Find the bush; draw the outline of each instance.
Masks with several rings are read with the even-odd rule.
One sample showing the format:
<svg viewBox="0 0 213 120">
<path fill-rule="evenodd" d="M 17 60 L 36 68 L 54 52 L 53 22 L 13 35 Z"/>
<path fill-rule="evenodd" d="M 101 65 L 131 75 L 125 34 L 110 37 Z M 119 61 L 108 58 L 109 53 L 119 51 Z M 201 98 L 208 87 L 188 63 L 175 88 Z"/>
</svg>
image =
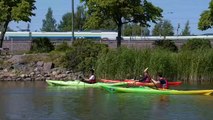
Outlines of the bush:
<svg viewBox="0 0 213 120">
<path fill-rule="evenodd" d="M 66 63 L 65 64 L 66 68 L 68 68 L 77 71 L 83 71 L 85 72 L 90 70 L 88 69 L 94 68 L 99 54 L 104 53 L 106 53 L 108 51 L 108 47 L 107 45 L 95 43 L 89 40 L 75 40 L 73 44 L 69 51 L 66 52 L 64 59 Z"/>
<path fill-rule="evenodd" d="M 33 39 L 32 42 L 30 50 L 31 53 L 42 53 L 49 52 L 53 50 L 54 50 L 54 46 L 50 41 L 48 38 L 41 38 L 37 39 Z"/>
<path fill-rule="evenodd" d="M 160 40 L 156 41 L 152 44 L 156 47 L 155 48 L 165 49 L 173 52 L 177 52 L 178 50 L 178 49 L 174 42 L 170 40 Z"/>
<path fill-rule="evenodd" d="M 203 49 L 207 49 L 211 48 L 211 42 L 209 40 L 199 39 L 190 39 L 192 40 L 188 40 L 182 47 L 182 50 L 194 50 Z"/>
<path fill-rule="evenodd" d="M 62 43 L 58 45 L 57 45 L 55 50 L 58 51 L 66 51 L 70 49 L 70 48 L 67 42 L 64 42 Z"/>
</svg>

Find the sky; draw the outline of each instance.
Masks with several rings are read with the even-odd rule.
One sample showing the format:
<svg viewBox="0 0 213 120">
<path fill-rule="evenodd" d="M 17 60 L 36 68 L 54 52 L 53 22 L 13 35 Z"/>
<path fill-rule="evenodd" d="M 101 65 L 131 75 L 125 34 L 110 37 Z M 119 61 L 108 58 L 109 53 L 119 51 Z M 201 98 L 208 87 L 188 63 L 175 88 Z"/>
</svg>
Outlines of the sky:
<svg viewBox="0 0 213 120">
<path fill-rule="evenodd" d="M 163 9 L 163 13 L 164 19 L 169 20 L 170 20 L 174 28 L 174 31 L 176 35 L 177 33 L 178 24 L 180 24 L 180 28 L 178 33 L 183 30 L 187 20 L 189 20 L 190 26 L 190 30 L 192 34 L 199 35 L 207 33 L 213 33 L 213 29 L 210 29 L 205 31 L 201 31 L 197 29 L 198 23 L 200 16 L 200 15 L 203 11 L 208 9 L 209 3 L 212 0 L 147 0 L 153 3 L 152 4 L 159 7 Z M 40 30 L 42 26 L 42 20 L 45 19 L 45 16 L 49 7 L 51 7 L 53 11 L 53 17 L 56 19 L 57 23 L 60 23 L 62 16 L 66 13 L 71 11 L 72 0 L 36 0 L 36 5 L 37 9 L 33 12 L 37 14 L 30 19 L 32 19 L 30 23 L 30 30 L 33 31 L 40 31 Z M 14 30 L 26 29 L 28 23 L 23 22 L 15 23 L 17 22 L 12 22 L 8 25 Z M 74 0 L 75 4 L 75 11 L 77 7 L 79 5 L 81 5 L 80 0 Z M 154 25 L 154 24 L 151 25 L 153 26 L 149 29 L 152 30 Z"/>
</svg>

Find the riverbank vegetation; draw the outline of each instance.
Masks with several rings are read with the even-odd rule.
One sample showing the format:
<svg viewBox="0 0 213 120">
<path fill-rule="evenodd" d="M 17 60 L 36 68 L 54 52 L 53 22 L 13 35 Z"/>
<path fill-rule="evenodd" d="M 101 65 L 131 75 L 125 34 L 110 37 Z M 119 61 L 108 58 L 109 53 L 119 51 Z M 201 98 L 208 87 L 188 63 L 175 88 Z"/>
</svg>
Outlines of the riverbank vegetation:
<svg viewBox="0 0 213 120">
<path fill-rule="evenodd" d="M 70 47 L 68 43 L 64 42 L 62 44 L 55 46 L 55 50 L 51 51 L 48 56 L 50 61 L 51 61 L 58 67 L 66 68 L 75 72 L 82 72 L 86 75 L 92 67 L 94 69 L 98 78 L 117 79 L 127 79 L 138 78 L 142 74 L 144 69 L 148 66 L 149 71 L 153 78 L 157 77 L 156 76 L 157 72 L 162 72 L 164 76 L 168 78 L 171 81 L 181 80 L 188 81 L 213 80 L 213 50 L 211 47 L 210 41 L 204 40 L 194 39 L 187 42 L 179 49 L 175 46 L 174 42 L 166 40 L 164 41 L 157 41 L 153 43 L 154 48 L 144 49 L 140 49 L 123 47 L 116 49 L 109 49 L 107 45 L 94 42 L 90 40 L 76 40 Z M 43 47 L 39 46 L 40 50 Z"/>
</svg>

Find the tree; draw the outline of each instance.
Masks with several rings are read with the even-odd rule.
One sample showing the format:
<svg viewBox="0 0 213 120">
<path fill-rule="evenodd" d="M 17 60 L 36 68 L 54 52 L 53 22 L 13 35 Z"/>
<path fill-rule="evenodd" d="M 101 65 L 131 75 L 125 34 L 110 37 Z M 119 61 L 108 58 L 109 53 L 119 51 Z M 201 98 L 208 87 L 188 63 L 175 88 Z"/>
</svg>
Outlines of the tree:
<svg viewBox="0 0 213 120">
<path fill-rule="evenodd" d="M 185 26 L 183 31 L 182 32 L 182 36 L 187 36 L 192 35 L 190 33 L 190 29 L 189 22 L 188 20 Z"/>
<path fill-rule="evenodd" d="M 43 19 L 43 24 L 41 30 L 42 31 L 49 32 L 53 32 L 57 31 L 57 26 L 56 21 L 53 17 L 53 12 L 51 8 L 48 8 L 48 13 L 47 11 L 46 17 L 47 18 Z"/>
<path fill-rule="evenodd" d="M 72 29 L 72 18 L 71 20 L 72 16 L 72 13 L 67 13 L 62 16 L 62 21 L 60 21 L 60 24 L 58 26 L 58 30 L 62 32 L 69 31 L 73 30 Z"/>
<path fill-rule="evenodd" d="M 20 21 L 29 22 L 31 21 L 31 18 L 29 17 L 36 15 L 32 11 L 36 9 L 35 4 L 35 0 L 1 0 L 0 3 L 0 23 L 2 27 L 0 27 L 1 34 L 0 37 L 0 47 L 2 47 L 5 33 L 6 33 L 8 26 L 11 21 L 16 21 L 16 22 Z"/>
<path fill-rule="evenodd" d="M 103 1 L 97 0 L 81 0 L 81 2 L 84 2 L 88 9 L 88 14 L 89 16 L 86 22 L 85 27 L 87 28 L 94 27 L 98 28 L 105 20 L 111 19 L 116 23 L 117 27 L 118 34 L 117 39 L 117 47 L 120 47 L 121 43 L 121 39 L 122 28 L 123 24 L 130 23 L 139 23 L 143 26 L 149 26 L 148 22 L 155 22 L 161 18 L 162 16 L 162 9 L 159 9 L 161 8 L 155 6 L 146 0 L 140 1 L 142 0 L 101 0 Z"/>
<path fill-rule="evenodd" d="M 150 31 L 149 30 L 147 27 L 141 27 L 140 25 L 134 24 L 126 24 L 128 25 L 124 25 L 123 34 L 125 36 L 141 36 L 141 35 L 145 36 L 149 36 Z"/>
<path fill-rule="evenodd" d="M 78 30 L 83 30 L 83 26 L 85 22 L 86 18 L 86 12 L 83 6 L 79 6 L 78 5 L 77 10 L 75 14 L 75 18 L 74 16 L 75 20 L 75 28 Z"/>
<path fill-rule="evenodd" d="M 174 30 L 173 32 L 174 29 L 170 21 L 168 20 L 163 20 L 161 21 L 155 25 L 153 30 L 152 33 L 153 36 L 173 36 L 174 34 Z"/>
<path fill-rule="evenodd" d="M 42 53 L 49 52 L 55 49 L 54 48 L 53 42 L 52 44 L 48 38 L 36 38 L 38 39 L 33 39 L 32 42 L 30 50 L 31 53 Z"/>
<path fill-rule="evenodd" d="M 198 25 L 198 29 L 202 30 L 206 30 L 210 28 L 212 28 L 213 24 L 213 0 L 211 0 L 209 4 L 209 10 L 207 10 L 203 11 L 203 12 L 200 16 L 199 22 Z"/>
<path fill-rule="evenodd" d="M 83 26 L 85 22 L 86 18 L 86 12 L 83 6 L 78 6 L 77 9 L 76 13 L 74 15 L 74 30 L 81 30 L 79 31 L 83 30 Z M 60 20 L 60 23 L 58 27 L 59 31 L 71 31 L 72 29 L 72 13 L 67 13 L 63 15 L 62 20 L 61 22 Z"/>
<path fill-rule="evenodd" d="M 142 30 L 142 36 L 149 36 L 150 34 L 150 29 L 149 31 L 148 27 L 143 27 Z"/>
</svg>

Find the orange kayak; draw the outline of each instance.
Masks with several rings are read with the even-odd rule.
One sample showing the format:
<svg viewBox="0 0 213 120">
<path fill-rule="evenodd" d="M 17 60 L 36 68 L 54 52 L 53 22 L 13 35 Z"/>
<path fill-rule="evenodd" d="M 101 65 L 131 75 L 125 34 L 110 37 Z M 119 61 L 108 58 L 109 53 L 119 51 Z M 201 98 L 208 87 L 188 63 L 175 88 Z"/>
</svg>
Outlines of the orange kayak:
<svg viewBox="0 0 213 120">
<path fill-rule="evenodd" d="M 127 85 L 138 86 L 155 86 L 154 83 L 151 83 L 139 82 L 132 80 L 127 79 L 125 80 L 113 80 L 105 79 L 101 79 L 100 82 L 111 83 L 126 82 L 129 84 Z M 182 84 L 182 82 L 181 81 L 178 81 L 174 82 L 168 82 L 168 85 L 171 86 L 178 86 Z"/>
</svg>

